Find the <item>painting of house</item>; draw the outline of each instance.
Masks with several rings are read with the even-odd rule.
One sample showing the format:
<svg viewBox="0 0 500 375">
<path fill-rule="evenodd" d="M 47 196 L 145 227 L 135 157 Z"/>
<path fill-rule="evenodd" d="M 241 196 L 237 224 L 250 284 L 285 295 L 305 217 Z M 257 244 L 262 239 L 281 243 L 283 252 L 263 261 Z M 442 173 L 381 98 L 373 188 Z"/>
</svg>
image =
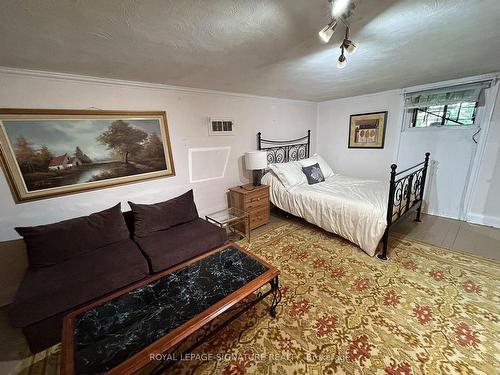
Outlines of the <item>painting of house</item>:
<svg viewBox="0 0 500 375">
<path fill-rule="evenodd" d="M 82 161 L 76 157 L 71 157 L 67 165 L 67 167 L 74 167 L 82 165 Z"/>
<path fill-rule="evenodd" d="M 67 153 L 63 154 L 65 155 L 62 155 L 52 158 L 49 164 L 49 170 L 53 171 L 56 170 L 60 170 L 69 168 L 82 165 L 82 162 L 76 157 L 69 157 Z"/>
<path fill-rule="evenodd" d="M 17 202 L 80 191 L 174 175 L 174 171 L 165 112 L 72 111 L 64 110 L 49 110 L 38 113 L 34 110 L 12 110 L 4 111 L 0 110 L 0 150 L 10 150 L 7 154 L 0 152 L 0 165 L 7 167 L 11 185 Z"/>
<path fill-rule="evenodd" d="M 65 153 L 66 154 L 62 155 L 52 158 L 52 159 L 49 164 L 49 170 L 53 170 L 51 171 L 65 169 L 67 168 L 70 161 L 70 157 Z"/>
</svg>

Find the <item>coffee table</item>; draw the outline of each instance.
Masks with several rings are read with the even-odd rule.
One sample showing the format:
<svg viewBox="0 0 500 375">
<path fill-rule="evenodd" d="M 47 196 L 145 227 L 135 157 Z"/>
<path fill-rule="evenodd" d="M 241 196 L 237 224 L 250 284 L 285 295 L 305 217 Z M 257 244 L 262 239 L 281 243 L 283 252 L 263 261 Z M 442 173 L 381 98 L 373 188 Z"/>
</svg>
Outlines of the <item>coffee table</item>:
<svg viewBox="0 0 500 375">
<path fill-rule="evenodd" d="M 63 326 L 61 374 L 91 374 L 95 373 L 130 374 L 142 368 L 155 358 L 150 354 L 173 353 L 191 335 L 201 329 L 204 334 L 182 353 L 190 352 L 265 297 L 272 295 L 270 314 L 275 318 L 277 305 L 281 298 L 278 282 L 279 270 L 235 244 L 229 244 L 186 262 L 145 280 L 141 281 L 70 313 L 64 319 Z M 224 323 L 212 328 L 210 323 L 224 312 Z M 160 373 L 175 360 L 159 364 L 154 373 Z M 267 283 L 271 287 L 262 289 Z"/>
</svg>

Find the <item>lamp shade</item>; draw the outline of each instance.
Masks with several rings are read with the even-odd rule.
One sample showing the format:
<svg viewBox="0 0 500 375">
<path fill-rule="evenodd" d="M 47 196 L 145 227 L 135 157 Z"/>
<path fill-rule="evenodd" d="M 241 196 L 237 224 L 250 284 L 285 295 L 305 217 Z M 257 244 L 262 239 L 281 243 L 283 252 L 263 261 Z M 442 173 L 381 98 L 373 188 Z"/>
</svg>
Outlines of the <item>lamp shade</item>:
<svg viewBox="0 0 500 375">
<path fill-rule="evenodd" d="M 245 165 L 247 170 L 256 170 L 265 169 L 267 166 L 267 152 L 265 151 L 251 151 L 245 153 Z"/>
<path fill-rule="evenodd" d="M 336 20 L 333 20 L 327 25 L 318 33 L 321 39 L 326 43 L 328 43 L 335 31 L 337 24 Z"/>
</svg>

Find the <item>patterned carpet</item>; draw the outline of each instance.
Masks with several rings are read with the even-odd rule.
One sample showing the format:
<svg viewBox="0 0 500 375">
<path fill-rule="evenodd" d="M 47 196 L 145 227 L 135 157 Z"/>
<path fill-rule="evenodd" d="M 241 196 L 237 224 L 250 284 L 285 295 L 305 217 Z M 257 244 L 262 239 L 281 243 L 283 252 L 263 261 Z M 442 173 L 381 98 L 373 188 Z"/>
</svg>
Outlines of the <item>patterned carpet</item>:
<svg viewBox="0 0 500 375">
<path fill-rule="evenodd" d="M 196 350 L 195 354 L 208 360 L 192 360 L 180 362 L 168 371 L 175 374 L 200 373 L 233 375 L 246 374 L 405 374 L 497 374 L 500 367 L 500 263 L 435 247 L 418 241 L 393 238 L 391 258 L 387 263 L 370 257 L 349 242 L 307 224 L 288 223 L 262 234 L 249 245 L 243 240 L 242 245 L 281 269 L 280 283 L 283 297 L 275 320 L 267 312 L 268 301 L 262 302 L 227 327 L 213 339 Z M 55 347 L 25 361 L 27 375 L 56 374 L 60 347 Z"/>
</svg>

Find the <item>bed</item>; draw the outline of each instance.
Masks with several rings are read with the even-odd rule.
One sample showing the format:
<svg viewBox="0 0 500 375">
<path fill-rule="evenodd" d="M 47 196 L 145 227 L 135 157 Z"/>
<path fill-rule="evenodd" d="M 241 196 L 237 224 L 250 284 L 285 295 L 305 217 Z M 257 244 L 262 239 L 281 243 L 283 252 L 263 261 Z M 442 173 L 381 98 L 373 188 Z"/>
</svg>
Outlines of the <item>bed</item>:
<svg viewBox="0 0 500 375">
<path fill-rule="evenodd" d="M 310 156 L 310 130 L 307 136 L 291 140 L 271 140 L 262 138 L 261 133 L 257 133 L 258 149 L 266 151 L 268 160 L 272 170 L 267 171 L 262 179 L 262 183 L 270 186 L 270 201 L 278 208 L 318 226 L 325 230 L 336 234 L 356 244 L 370 256 L 374 256 L 379 243 L 382 242 L 382 252 L 377 255 L 379 259 L 387 260 L 389 229 L 397 220 L 416 210 L 416 221 L 420 221 L 420 216 L 430 153 L 426 153 L 424 162 L 399 172 L 395 164 L 391 164 L 388 182 L 344 176 L 333 172 L 326 174 L 323 182 L 310 185 L 306 182 L 287 185 L 279 174 L 275 173 L 276 168 L 295 163 L 312 163 L 319 160 L 321 169 L 329 169 L 319 155 Z"/>
</svg>

